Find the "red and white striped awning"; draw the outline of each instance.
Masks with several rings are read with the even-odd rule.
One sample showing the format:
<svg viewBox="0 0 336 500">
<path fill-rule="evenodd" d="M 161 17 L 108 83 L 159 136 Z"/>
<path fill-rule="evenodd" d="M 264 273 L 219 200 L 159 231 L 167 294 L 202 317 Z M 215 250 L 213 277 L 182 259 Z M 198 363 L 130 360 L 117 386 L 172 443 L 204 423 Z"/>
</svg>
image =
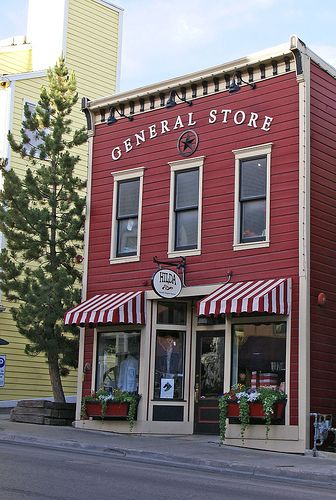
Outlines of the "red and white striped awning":
<svg viewBox="0 0 336 500">
<path fill-rule="evenodd" d="M 198 315 L 204 315 L 206 316 L 233 313 L 243 313 L 262 312 L 278 314 L 289 314 L 291 302 L 291 278 L 281 278 L 279 279 L 274 279 L 233 283 L 230 282 L 223 285 L 214 292 L 198 302 L 197 307 Z"/>
<path fill-rule="evenodd" d="M 144 291 L 138 291 L 136 292 L 118 293 L 97 295 L 81 303 L 81 304 L 70 310 L 65 314 L 64 321 L 66 325 L 87 325 L 106 324 L 110 323 L 117 324 L 121 323 L 132 324 L 145 324 Z"/>
</svg>

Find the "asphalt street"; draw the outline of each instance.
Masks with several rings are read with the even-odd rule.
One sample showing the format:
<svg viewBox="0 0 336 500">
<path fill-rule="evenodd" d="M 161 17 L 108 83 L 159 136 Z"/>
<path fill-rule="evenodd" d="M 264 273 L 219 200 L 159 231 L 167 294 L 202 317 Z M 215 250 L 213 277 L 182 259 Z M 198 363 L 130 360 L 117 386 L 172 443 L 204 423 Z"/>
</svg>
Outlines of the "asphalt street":
<svg viewBox="0 0 336 500">
<path fill-rule="evenodd" d="M 102 500 L 106 499 L 125 500 L 170 500 L 175 497 L 181 500 L 239 500 L 270 500 L 296 500 L 335 499 L 335 491 L 333 487 L 306 481 L 254 476 L 248 473 L 235 473 L 198 470 L 188 466 L 148 463 L 144 458 L 140 461 L 126 457 L 116 452 L 115 456 L 97 452 L 89 453 L 82 450 L 70 450 L 64 451 L 14 443 L 0 443 L 0 461 L 1 465 L 0 488 L 0 500 L 91 500 L 95 498 Z"/>
</svg>

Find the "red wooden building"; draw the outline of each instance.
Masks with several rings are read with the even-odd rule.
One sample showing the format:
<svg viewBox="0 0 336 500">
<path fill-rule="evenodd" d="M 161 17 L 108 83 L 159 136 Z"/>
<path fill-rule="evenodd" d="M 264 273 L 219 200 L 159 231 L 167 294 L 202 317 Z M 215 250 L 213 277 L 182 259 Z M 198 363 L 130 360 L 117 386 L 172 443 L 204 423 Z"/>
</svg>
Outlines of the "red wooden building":
<svg viewBox="0 0 336 500">
<path fill-rule="evenodd" d="M 284 419 L 272 427 L 267 442 L 263 426 L 251 425 L 246 432 L 245 446 L 302 453 L 308 447 L 311 430 L 310 411 L 336 414 L 336 351 L 335 332 L 336 294 L 335 247 L 336 209 L 335 205 L 336 173 L 336 70 L 315 55 L 294 35 L 290 43 L 209 69 L 95 101 L 83 100 L 90 135 L 85 266 L 83 303 L 66 314 L 66 323 L 81 325 L 79 405 L 82 397 L 101 387 L 136 391 L 141 394 L 135 432 L 179 434 L 218 433 L 217 395 L 243 379 L 249 384 L 272 382 L 288 394 Z M 129 431 L 125 422 L 81 419 L 78 409 L 77 427 Z M 241 445 L 239 425 L 229 423 L 226 443 Z"/>
</svg>

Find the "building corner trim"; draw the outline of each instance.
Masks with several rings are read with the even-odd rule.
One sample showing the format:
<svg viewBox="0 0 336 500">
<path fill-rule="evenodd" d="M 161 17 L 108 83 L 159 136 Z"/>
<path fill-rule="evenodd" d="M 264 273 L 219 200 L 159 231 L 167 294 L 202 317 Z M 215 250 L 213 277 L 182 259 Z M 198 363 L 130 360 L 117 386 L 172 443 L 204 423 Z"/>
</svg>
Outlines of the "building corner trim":
<svg viewBox="0 0 336 500">
<path fill-rule="evenodd" d="M 89 104 L 90 100 L 86 97 L 83 97 L 81 101 L 81 110 L 84 114 L 86 119 L 88 135 L 90 137 L 94 136 L 95 131 L 93 115 L 89 108 Z"/>
<path fill-rule="evenodd" d="M 309 417 L 310 409 L 310 285 L 310 230 L 309 226 L 310 216 L 310 57 L 305 44 L 294 35 L 290 40 L 290 48 L 295 57 L 299 99 L 299 274 L 299 313 L 298 364 L 298 406 L 299 438 L 308 448 L 310 437 L 310 421 Z"/>
</svg>

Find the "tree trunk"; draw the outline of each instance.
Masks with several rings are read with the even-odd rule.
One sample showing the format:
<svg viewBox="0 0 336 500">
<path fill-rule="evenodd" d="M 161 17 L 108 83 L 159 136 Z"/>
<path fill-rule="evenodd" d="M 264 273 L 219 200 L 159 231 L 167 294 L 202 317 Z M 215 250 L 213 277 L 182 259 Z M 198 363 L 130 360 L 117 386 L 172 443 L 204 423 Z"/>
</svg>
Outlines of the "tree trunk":
<svg viewBox="0 0 336 500">
<path fill-rule="evenodd" d="M 65 398 L 63 389 L 62 384 L 59 368 L 57 356 L 48 356 L 48 363 L 50 379 L 52 387 L 53 395 L 55 402 L 65 403 Z"/>
</svg>

